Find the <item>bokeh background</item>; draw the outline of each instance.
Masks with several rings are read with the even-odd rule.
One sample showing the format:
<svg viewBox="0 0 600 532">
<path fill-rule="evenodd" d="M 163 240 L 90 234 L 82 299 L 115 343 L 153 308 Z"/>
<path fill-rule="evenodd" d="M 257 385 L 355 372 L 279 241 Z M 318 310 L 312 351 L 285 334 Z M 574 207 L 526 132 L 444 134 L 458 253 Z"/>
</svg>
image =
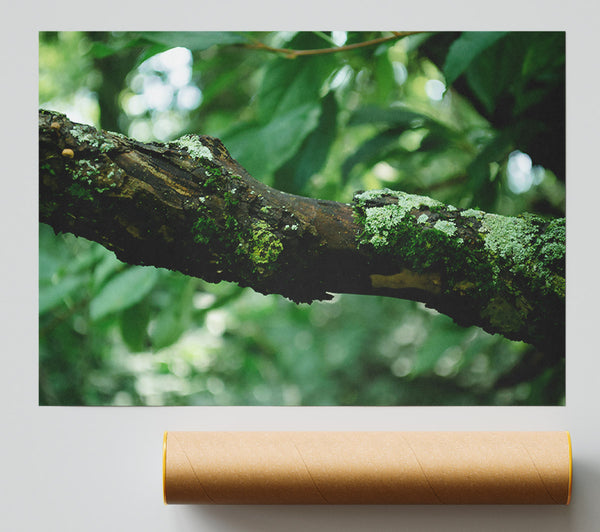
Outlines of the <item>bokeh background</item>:
<svg viewBox="0 0 600 532">
<path fill-rule="evenodd" d="M 168 141 L 190 132 L 218 136 L 254 177 L 283 191 L 349 203 L 354 191 L 386 187 L 429 196 L 462 208 L 475 207 L 510 216 L 530 211 L 548 217 L 565 216 L 565 34 L 560 32 L 517 32 L 419 33 L 399 39 L 389 32 L 93 32 L 44 32 L 39 35 L 39 107 L 66 113 L 70 119 L 146 141 Z M 101 245 L 39 225 L 39 403 L 45 405 L 556 405 L 564 403 L 564 360 L 550 360 L 530 345 L 454 324 L 449 318 L 414 302 L 369 296 L 336 295 L 333 301 L 297 305 L 279 296 L 265 296 L 229 283 L 212 284 L 162 269 L 125 265 Z M 293 58 L 281 49 L 326 51 Z M 352 46 L 375 39 L 388 39 L 368 46 Z"/>
</svg>

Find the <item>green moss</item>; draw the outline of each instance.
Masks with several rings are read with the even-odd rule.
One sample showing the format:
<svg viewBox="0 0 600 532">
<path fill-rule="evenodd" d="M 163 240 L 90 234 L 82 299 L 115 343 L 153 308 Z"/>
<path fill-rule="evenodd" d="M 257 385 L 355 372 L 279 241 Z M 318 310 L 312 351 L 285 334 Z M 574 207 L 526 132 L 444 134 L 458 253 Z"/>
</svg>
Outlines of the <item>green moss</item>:
<svg viewBox="0 0 600 532">
<path fill-rule="evenodd" d="M 207 246 L 219 233 L 219 228 L 214 220 L 210 218 L 199 217 L 193 225 L 192 230 L 194 241 Z"/>
<path fill-rule="evenodd" d="M 529 293 L 539 291 L 543 294 L 563 299 L 565 295 L 565 275 L 564 262 L 566 249 L 565 242 L 565 219 L 556 219 L 548 222 L 541 218 L 533 215 L 525 215 L 517 217 L 505 217 L 486 213 L 481 220 L 480 232 L 483 236 L 485 249 L 496 259 L 495 274 L 499 280 L 506 278 L 506 272 L 512 273 L 515 277 L 508 288 L 516 297 L 525 292 Z"/>
<path fill-rule="evenodd" d="M 40 207 L 39 208 L 42 219 L 46 219 L 52 216 L 57 210 L 59 206 L 56 202 L 49 202 L 45 203 L 40 203 Z"/>
<path fill-rule="evenodd" d="M 355 219 L 364 229 L 358 237 L 358 246 L 373 252 L 374 256 L 381 255 L 387 257 L 387 264 L 398 263 L 398 268 L 405 268 L 418 273 L 434 271 L 445 274 L 445 283 L 442 289 L 447 291 L 462 290 L 466 285 L 471 290 L 478 290 L 484 293 L 491 277 L 491 271 L 488 264 L 481 260 L 476 241 L 467 246 L 456 223 L 459 218 L 456 209 L 448 209 L 441 203 L 429 198 L 385 190 L 372 191 L 355 196 Z M 396 198 L 398 203 L 390 203 L 390 198 Z M 470 271 L 465 271 L 467 264 Z"/>
<path fill-rule="evenodd" d="M 41 169 L 49 173 L 50 175 L 55 176 L 56 174 L 52 167 L 51 167 L 49 163 L 46 163 L 41 166 Z"/>
<path fill-rule="evenodd" d="M 514 307 L 505 299 L 501 297 L 497 297 L 491 299 L 482 311 L 481 316 L 489 321 L 490 324 L 499 330 L 510 331 L 515 332 L 522 328 L 524 324 L 523 322 L 524 316 L 514 311 Z"/>
<path fill-rule="evenodd" d="M 566 297 L 566 281 L 565 277 L 557 274 L 548 274 L 545 279 L 547 292 L 556 294 L 563 299 Z"/>
<path fill-rule="evenodd" d="M 486 249 L 499 259 L 499 267 L 505 267 L 514 274 L 528 278 L 534 289 L 541 288 L 543 292 L 551 292 L 564 297 L 564 288 L 565 230 L 564 219 L 557 219 L 548 223 L 542 219 L 531 215 L 520 217 L 504 217 L 491 214 L 487 214 L 482 218 L 480 230 L 484 238 Z"/>
<path fill-rule="evenodd" d="M 276 261 L 283 248 L 283 244 L 271 230 L 269 226 L 265 221 L 260 220 L 252 224 L 252 228 L 248 245 L 248 257 L 256 266 L 259 273 L 264 273 L 272 268 L 273 263 Z"/>
<path fill-rule="evenodd" d="M 359 246 L 372 249 L 375 254 L 388 256 L 399 261 L 412 271 L 421 272 L 437 268 L 450 275 L 448 280 L 450 287 L 455 282 L 460 283 L 461 276 L 468 275 L 475 278 L 470 280 L 480 283 L 487 279 L 492 285 L 506 282 L 506 271 L 525 277 L 536 286 L 545 285 L 560 293 L 560 282 L 552 276 L 562 273 L 560 263 L 564 260 L 565 220 L 555 220 L 549 223 L 538 217 L 505 217 L 472 209 L 461 211 L 444 208 L 443 204 L 429 198 L 386 190 L 370 191 L 355 196 L 355 219 L 364 228 L 359 237 Z M 515 285 L 510 287 L 517 296 L 522 288 Z M 463 271 L 466 266 L 473 269 L 468 274 Z M 390 202 L 390 198 L 396 198 L 398 203 Z M 474 225 L 471 218 L 478 219 Z"/>
<path fill-rule="evenodd" d="M 240 203 L 240 200 L 234 196 L 235 189 L 232 190 L 228 191 L 226 191 L 223 195 L 223 196 L 225 203 L 227 207 L 234 206 Z"/>
<path fill-rule="evenodd" d="M 540 250 L 540 258 L 550 267 L 554 268 L 560 275 L 565 276 L 564 265 L 566 250 L 566 228 L 564 219 L 555 219 L 549 223 L 545 231 L 540 238 L 541 249 Z"/>
<path fill-rule="evenodd" d="M 240 202 L 230 197 L 225 203 L 225 211 L 215 218 L 215 214 L 203 204 L 198 210 L 199 215 L 192 227 L 194 241 L 205 246 L 209 247 L 214 262 L 219 269 L 230 271 L 235 271 L 240 275 L 249 279 L 258 276 L 267 276 L 272 274 L 276 267 L 276 262 L 283 249 L 283 244 L 267 223 L 262 220 L 255 221 L 248 227 L 243 227 L 230 208 Z"/>
<path fill-rule="evenodd" d="M 81 184 L 82 183 L 74 182 L 69 186 L 68 190 L 71 196 L 78 198 L 79 200 L 92 201 L 95 199 L 90 189 Z"/>
<path fill-rule="evenodd" d="M 374 273 L 400 271 L 404 268 L 416 273 L 436 273 L 440 275 L 440 289 L 442 294 L 470 297 L 468 305 L 496 330 L 515 335 L 525 326 L 534 330 L 536 317 L 532 312 L 531 301 L 543 301 L 544 312 L 559 316 L 564 312 L 565 281 L 564 276 L 565 241 L 565 219 L 547 221 L 537 216 L 527 215 L 516 217 L 500 216 L 473 209 L 462 211 L 447 208 L 442 204 L 428 198 L 383 190 L 359 194 L 355 197 L 354 212 L 356 222 L 362 229 L 357 236 L 357 244 L 369 257 Z"/>
</svg>

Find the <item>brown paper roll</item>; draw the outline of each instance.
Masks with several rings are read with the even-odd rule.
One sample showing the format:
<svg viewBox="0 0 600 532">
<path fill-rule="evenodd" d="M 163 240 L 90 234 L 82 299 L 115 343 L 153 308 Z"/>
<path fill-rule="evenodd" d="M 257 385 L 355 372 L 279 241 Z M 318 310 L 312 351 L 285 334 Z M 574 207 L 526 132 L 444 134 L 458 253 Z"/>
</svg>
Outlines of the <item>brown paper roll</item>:
<svg viewBox="0 0 600 532">
<path fill-rule="evenodd" d="M 570 500 L 572 468 L 570 437 L 567 432 L 169 432 L 164 435 L 163 478 L 165 503 L 194 504 L 568 504 Z"/>
</svg>

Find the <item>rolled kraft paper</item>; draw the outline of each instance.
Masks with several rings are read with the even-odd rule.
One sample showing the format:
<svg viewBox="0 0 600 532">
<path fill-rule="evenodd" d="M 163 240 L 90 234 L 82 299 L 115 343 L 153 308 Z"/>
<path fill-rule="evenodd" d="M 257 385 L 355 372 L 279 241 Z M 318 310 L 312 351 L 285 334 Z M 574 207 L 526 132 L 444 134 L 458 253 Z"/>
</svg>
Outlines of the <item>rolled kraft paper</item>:
<svg viewBox="0 0 600 532">
<path fill-rule="evenodd" d="M 571 489 L 571 455 L 570 438 L 568 432 L 167 432 L 164 437 L 163 476 L 165 503 L 194 504 L 569 504 Z"/>
</svg>

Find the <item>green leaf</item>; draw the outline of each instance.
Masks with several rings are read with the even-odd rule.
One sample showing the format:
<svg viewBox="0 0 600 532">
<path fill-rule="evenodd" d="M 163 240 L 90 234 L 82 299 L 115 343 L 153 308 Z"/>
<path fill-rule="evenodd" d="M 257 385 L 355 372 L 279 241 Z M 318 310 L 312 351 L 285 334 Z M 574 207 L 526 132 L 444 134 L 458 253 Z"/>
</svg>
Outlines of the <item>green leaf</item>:
<svg viewBox="0 0 600 532">
<path fill-rule="evenodd" d="M 346 159 L 342 165 L 341 172 L 343 181 L 347 182 L 354 167 L 358 165 L 363 165 L 368 167 L 380 161 L 384 160 L 393 147 L 398 151 L 402 151 L 398 144 L 398 140 L 403 130 L 396 128 L 386 130 L 369 139 L 365 142 L 351 155 Z"/>
<path fill-rule="evenodd" d="M 40 243 L 39 260 L 38 258 L 39 272 L 39 281 L 49 281 L 52 277 L 52 276 L 59 272 L 63 265 L 63 261 L 60 260 L 60 257 L 55 256 L 42 248 Z"/>
<path fill-rule="evenodd" d="M 320 93 L 325 81 L 329 76 L 339 65 L 336 59 L 330 55 L 299 57 L 295 59 L 277 58 L 270 62 L 267 67 L 258 94 L 258 116 L 259 122 L 264 123 L 270 121 L 273 117 L 287 114 L 300 107 L 320 101 Z M 319 48 L 323 46 L 323 41 L 313 34 L 303 32 L 286 44 L 286 47 L 294 49 Z"/>
<path fill-rule="evenodd" d="M 507 88 L 510 83 L 511 79 L 509 71 L 510 67 L 507 60 L 500 59 L 501 63 L 496 63 L 494 56 L 490 52 L 484 60 L 479 62 L 467 71 L 466 76 L 468 82 L 472 90 L 483 105 L 485 110 L 489 115 L 493 114 L 496 108 L 498 100 L 503 94 L 507 94 Z"/>
<path fill-rule="evenodd" d="M 141 32 L 137 34 L 148 41 L 172 47 L 185 47 L 192 51 L 199 51 L 204 50 L 214 45 L 226 45 L 246 43 L 250 40 L 241 32 L 191 32 L 187 31 L 175 32 L 168 32 L 161 31 L 157 32 Z"/>
<path fill-rule="evenodd" d="M 95 267 L 93 273 L 93 280 L 94 288 L 96 289 L 100 288 L 109 277 L 115 272 L 126 267 L 124 263 L 119 260 L 113 252 L 109 252 Z"/>
<path fill-rule="evenodd" d="M 387 47 L 381 49 L 379 54 L 376 53 L 376 57 L 374 65 L 375 87 L 376 92 L 375 95 L 376 101 L 383 103 L 387 102 L 392 98 L 397 86 L 397 85 L 394 75 L 394 71 L 387 52 Z"/>
<path fill-rule="evenodd" d="M 549 98 L 556 98 L 556 89 L 560 86 L 564 87 L 565 71 L 565 32 L 536 32 L 532 34 L 524 34 L 521 40 L 523 53 L 520 75 L 515 81 L 514 86 L 515 107 L 514 114 L 519 115 L 529 108 L 538 104 Z M 556 106 L 560 103 L 556 101 Z"/>
<path fill-rule="evenodd" d="M 378 124 L 378 123 L 404 127 L 408 129 L 430 126 L 434 121 L 431 117 L 415 111 L 402 107 L 385 108 L 373 106 L 366 106 L 359 109 L 353 113 L 349 120 L 348 125 Z"/>
<path fill-rule="evenodd" d="M 248 125 L 235 131 L 222 135 L 222 139 L 235 159 L 243 166 L 257 179 L 267 182 L 273 171 L 278 168 L 296 152 L 306 136 L 317 126 L 321 110 L 319 102 L 312 102 L 291 110 L 286 114 L 278 115 L 272 120 L 264 125 L 256 124 Z"/>
<path fill-rule="evenodd" d="M 180 276 L 175 276 L 170 279 L 170 297 L 167 304 L 165 304 L 158 314 L 153 324 L 151 335 L 152 349 L 159 350 L 174 344 L 188 328 L 190 324 L 193 307 L 193 299 L 197 283 L 197 279 Z"/>
<path fill-rule="evenodd" d="M 110 40 L 108 43 L 100 40 L 92 42 L 89 53 L 93 58 L 102 59 L 117 54 L 121 53 L 131 48 L 141 47 L 146 45 L 146 41 L 140 38 L 135 34 L 126 34 L 120 39 Z"/>
<path fill-rule="evenodd" d="M 110 253 L 107 249 L 94 242 L 82 242 L 82 249 L 74 249 L 72 252 L 74 256 L 66 258 L 65 271 L 69 273 L 89 272 L 89 270 L 107 254 Z"/>
<path fill-rule="evenodd" d="M 443 71 L 446 80 L 446 84 L 449 86 L 467 69 L 474 59 L 493 44 L 508 33 L 506 32 L 464 32 L 461 36 L 456 39 L 450 47 L 444 64 Z"/>
<path fill-rule="evenodd" d="M 490 140 L 468 166 L 467 171 L 469 178 L 467 189 L 473 194 L 474 200 L 474 204 L 483 209 L 489 209 L 493 203 L 497 190 L 496 186 L 490 181 L 491 173 L 490 163 L 495 162 L 500 163 L 504 161 L 512 149 L 512 144 L 510 136 L 505 133 L 499 133 Z"/>
<path fill-rule="evenodd" d="M 242 124 L 222 135 L 222 139 L 229 148 L 233 156 L 257 178 L 268 183 L 272 173 L 295 154 L 308 134 L 317 127 L 321 109 L 321 90 L 325 81 L 338 64 L 336 59 L 329 56 L 298 57 L 293 60 L 277 57 L 267 65 L 258 94 L 257 119 L 250 123 Z M 303 32 L 287 43 L 286 47 L 297 49 L 306 48 L 317 48 L 324 45 L 322 40 L 313 34 Z"/>
<path fill-rule="evenodd" d="M 565 32 L 534 32 L 530 33 L 526 33 L 524 37 L 527 41 L 522 67 L 522 75 L 527 79 L 543 74 L 547 74 L 553 72 L 560 74 L 558 80 L 562 80 L 564 76 L 565 52 Z"/>
<path fill-rule="evenodd" d="M 99 320 L 107 315 L 127 308 L 142 300 L 153 288 L 159 276 L 158 270 L 153 267 L 147 267 L 135 266 L 121 272 L 109 281 L 92 300 L 90 306 L 90 316 L 93 321 Z"/>
<path fill-rule="evenodd" d="M 182 322 L 180 314 L 168 308 L 164 308 L 158 315 L 154 323 L 151 336 L 152 346 L 154 350 L 159 350 L 174 344 L 181 336 L 186 329 L 186 325 Z"/>
<path fill-rule="evenodd" d="M 88 53 L 93 57 L 101 59 L 113 55 L 121 50 L 121 47 L 115 47 L 103 42 L 93 42 Z"/>
<path fill-rule="evenodd" d="M 48 284 L 40 283 L 39 292 L 39 307 L 38 311 L 40 315 L 63 303 L 66 298 L 72 295 L 85 284 L 86 278 L 82 276 L 66 276 L 56 284 Z"/>
<path fill-rule="evenodd" d="M 472 63 L 466 71 L 466 79 L 474 93 L 484 106 L 487 113 L 491 114 L 497 111 L 500 106 L 506 107 L 501 111 L 505 114 L 514 113 L 512 98 L 515 87 L 520 81 L 523 58 L 526 52 L 528 40 L 527 33 L 515 32 L 509 34 L 500 42 L 496 43 L 483 51 Z"/>
<path fill-rule="evenodd" d="M 448 347 L 459 345 L 468 333 L 468 329 L 461 328 L 454 323 L 451 318 L 443 315 L 438 315 L 434 319 L 430 326 L 428 336 L 418 350 L 417 359 L 415 364 L 412 370 L 412 374 L 416 376 L 431 372 Z"/>
<path fill-rule="evenodd" d="M 141 303 L 130 307 L 123 310 L 120 316 L 119 322 L 121 337 L 131 352 L 137 352 L 141 351 L 146 347 L 147 331 L 150 315 L 150 307 L 144 300 Z"/>
<path fill-rule="evenodd" d="M 381 132 L 366 141 L 350 156 L 344 162 L 342 166 L 342 180 L 347 181 L 353 168 L 358 165 L 371 166 L 377 162 L 384 160 L 393 150 L 398 153 L 406 153 L 398 144 L 400 136 L 404 131 L 420 128 L 426 128 L 445 127 L 435 121 L 431 118 L 421 113 L 404 108 L 384 108 L 373 106 L 366 106 L 355 111 L 349 120 L 348 125 L 378 124 L 384 124 L 392 127 Z"/>
<path fill-rule="evenodd" d="M 284 164 L 275 174 L 275 186 L 281 190 L 291 193 L 301 193 L 310 179 L 314 175 L 322 168 L 326 161 L 332 144 L 336 137 L 337 113 L 337 102 L 333 93 L 329 93 L 322 101 L 322 108 L 318 125 L 306 138 L 300 148 L 293 157 Z"/>
</svg>

